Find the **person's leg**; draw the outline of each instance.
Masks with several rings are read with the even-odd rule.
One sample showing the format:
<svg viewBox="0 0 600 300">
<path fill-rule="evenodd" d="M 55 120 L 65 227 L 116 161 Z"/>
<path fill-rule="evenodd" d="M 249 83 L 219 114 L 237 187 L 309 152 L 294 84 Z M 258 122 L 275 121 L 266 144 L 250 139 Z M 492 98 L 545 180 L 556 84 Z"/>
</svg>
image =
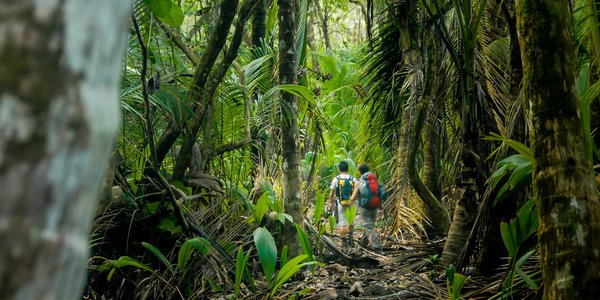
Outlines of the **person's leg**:
<svg viewBox="0 0 600 300">
<path fill-rule="evenodd" d="M 340 236 L 344 237 L 347 235 L 348 231 L 348 223 L 345 216 L 346 207 L 338 203 L 336 208 L 338 213 L 338 218 L 337 229 Z"/>
<path fill-rule="evenodd" d="M 374 229 L 376 224 L 377 209 L 372 209 L 360 208 L 361 219 L 364 230 L 363 236 L 361 240 L 361 245 L 366 246 L 371 245 L 375 250 L 380 251 L 382 248 L 381 242 L 377 233 Z"/>
</svg>

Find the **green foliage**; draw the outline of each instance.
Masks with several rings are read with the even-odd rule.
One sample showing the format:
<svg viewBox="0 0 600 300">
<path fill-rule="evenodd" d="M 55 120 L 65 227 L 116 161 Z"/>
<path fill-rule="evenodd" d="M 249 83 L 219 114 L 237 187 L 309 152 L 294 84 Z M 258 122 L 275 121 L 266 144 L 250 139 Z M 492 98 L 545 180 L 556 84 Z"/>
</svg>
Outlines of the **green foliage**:
<svg viewBox="0 0 600 300">
<path fill-rule="evenodd" d="M 430 265 L 436 265 L 439 259 L 439 254 L 432 254 L 434 255 L 430 255 L 426 258 L 423 258 L 423 261 Z"/>
<path fill-rule="evenodd" d="M 450 300 L 459 300 L 464 299 L 459 295 L 461 295 L 461 291 L 465 283 L 469 278 L 462 274 L 456 273 L 456 269 L 452 264 L 446 269 L 447 279 L 447 288 Z"/>
<path fill-rule="evenodd" d="M 597 147 L 592 136 L 591 123 L 590 115 L 591 117 L 590 106 L 593 101 L 597 101 L 599 95 L 600 97 L 600 81 L 597 81 L 589 87 L 589 64 L 585 64 L 576 80 L 576 86 L 578 93 L 580 96 L 578 99 L 580 102 L 581 117 L 583 122 L 584 130 L 588 146 L 589 154 L 593 154 L 598 159 L 600 159 L 600 152 Z"/>
<path fill-rule="evenodd" d="M 248 272 L 247 268 L 247 264 L 249 260 L 251 252 L 251 248 L 244 256 L 244 252 L 242 247 L 239 247 L 236 257 L 235 281 L 234 286 L 234 290 L 235 298 L 239 300 L 239 295 L 241 283 L 244 276 L 244 274 Z M 246 278 L 252 279 L 251 275 Z"/>
<path fill-rule="evenodd" d="M 528 200 L 520 209 L 516 217 L 508 223 L 502 222 L 501 225 L 501 232 L 502 238 L 511 258 L 516 255 L 519 247 L 532 235 L 537 231 L 538 225 L 538 215 L 535 209 L 535 202 L 532 200 Z"/>
<path fill-rule="evenodd" d="M 352 205 L 345 210 L 345 217 L 349 225 L 352 226 L 354 222 L 355 217 L 357 212 L 357 207 L 353 205 Z"/>
<path fill-rule="evenodd" d="M 277 261 L 277 248 L 273 238 L 269 231 L 265 228 L 261 227 L 254 230 L 254 239 L 260 262 L 266 279 L 270 286 L 270 290 L 268 294 L 268 299 L 271 299 L 277 291 L 279 287 L 289 279 L 303 267 L 306 266 L 311 265 L 315 262 L 301 263 L 310 256 L 307 255 L 302 255 L 294 257 L 288 261 L 287 256 L 288 250 L 287 245 L 283 247 L 281 255 L 280 263 L 282 266 L 277 275 L 273 278 Z M 304 246 L 310 248 L 309 242 L 305 241 Z M 305 240 L 307 236 L 304 234 Z"/>
<path fill-rule="evenodd" d="M 259 222 L 263 217 L 265 215 L 269 208 L 270 196 L 268 193 L 263 193 L 259 198 L 256 203 L 254 207 L 254 213 L 253 218 L 254 216 L 254 221 Z"/>
<path fill-rule="evenodd" d="M 307 255 L 308 261 L 313 262 L 311 261 L 316 261 L 316 260 L 313 254 L 312 247 L 311 243 L 306 233 L 303 228 L 299 225 L 295 224 L 297 231 L 301 247 L 303 253 Z"/>
<path fill-rule="evenodd" d="M 527 160 L 534 161 L 532 149 L 527 146 L 515 140 L 508 138 L 506 138 L 498 134 L 494 133 L 490 133 L 490 135 L 483 138 L 484 140 L 491 141 L 499 141 L 509 146 L 520 154 L 526 157 Z M 497 150 L 493 152 L 496 154 Z"/>
<path fill-rule="evenodd" d="M 491 132 L 491 135 L 484 138 L 485 140 L 492 141 L 499 141 L 509 146 L 519 153 L 511 156 L 510 156 L 502 160 L 498 163 L 497 168 L 494 172 L 488 179 L 488 183 L 492 189 L 495 189 L 500 182 L 509 174 L 511 174 L 506 181 L 500 188 L 497 193 L 494 202 L 494 206 L 501 201 L 506 198 L 512 193 L 532 183 L 532 163 L 534 159 L 531 148 L 519 142 L 499 135 Z M 494 153 L 495 153 L 501 148 L 499 147 Z"/>
<path fill-rule="evenodd" d="M 307 257 L 307 255 L 300 255 L 293 258 L 283 265 L 282 269 L 278 273 L 273 283 L 267 298 L 271 299 L 277 291 L 281 285 L 291 278 L 294 275 L 303 267 L 307 265 L 302 263 Z"/>
<path fill-rule="evenodd" d="M 319 226 L 321 217 L 325 208 L 326 197 L 324 192 L 320 190 L 319 189 L 316 193 L 316 200 L 315 207 L 313 213 L 314 214 L 313 223 L 317 226 Z"/>
<path fill-rule="evenodd" d="M 107 280 L 110 281 L 113 275 L 116 270 L 123 267 L 130 266 L 154 273 L 154 269 L 140 262 L 139 261 L 128 256 L 122 256 L 116 260 L 110 260 L 103 257 L 97 256 L 93 258 L 97 258 L 105 260 L 99 267 L 99 271 L 111 270 L 107 276 Z"/>
<path fill-rule="evenodd" d="M 531 184 L 532 178 L 532 161 L 526 156 L 522 154 L 515 154 L 504 159 L 498 163 L 498 167 L 494 173 L 489 177 L 488 182 L 493 190 L 504 177 L 510 173 L 509 177 L 506 181 L 500 188 L 497 193 L 494 202 L 494 206 L 507 197 L 513 192 L 518 190 L 523 187 Z"/>
<path fill-rule="evenodd" d="M 174 275 L 175 271 L 168 259 L 167 259 L 159 249 L 152 245 L 148 243 L 142 241 L 142 245 L 158 258 L 161 263 L 172 273 L 173 273 Z"/>
<path fill-rule="evenodd" d="M 296 25 L 297 23 L 295 47 L 296 51 L 296 68 L 305 64 L 307 49 L 307 33 L 308 29 L 307 24 L 308 2 L 307 0 L 301 0 L 298 8 L 297 20 Z"/>
<path fill-rule="evenodd" d="M 530 289 L 538 290 L 538 287 L 534 280 L 521 269 L 523 265 L 536 250 L 536 249 L 531 250 L 519 257 L 523 246 L 528 239 L 537 232 L 538 224 L 538 215 L 535 206 L 534 200 L 529 200 L 518 211 L 517 216 L 508 223 L 501 222 L 501 233 L 503 241 L 508 252 L 510 261 L 509 266 L 509 273 L 504 283 L 503 293 L 509 293 L 517 274 Z"/>
<path fill-rule="evenodd" d="M 184 271 L 191 256 L 194 250 L 200 251 L 199 252 L 204 255 L 207 255 L 209 250 L 212 246 L 209 241 L 201 237 L 197 237 L 188 240 L 184 242 L 179 251 L 178 258 L 178 267 L 179 271 Z"/>
<path fill-rule="evenodd" d="M 288 246 L 286 245 L 285 244 L 281 252 L 280 259 L 280 265 L 285 265 L 288 261 L 288 256 L 287 258 L 288 250 Z"/>
<path fill-rule="evenodd" d="M 255 244 L 258 254 L 263 271 L 267 281 L 271 282 L 273 274 L 274 274 L 277 261 L 277 248 L 274 240 L 272 236 L 268 230 L 264 227 L 260 227 L 255 230 L 253 235 Z"/>
<path fill-rule="evenodd" d="M 163 22 L 169 25 L 177 27 L 181 25 L 183 21 L 184 16 L 180 6 L 176 3 L 171 0 L 143 0 L 150 8 L 153 13 Z"/>
<path fill-rule="evenodd" d="M 330 215 L 328 219 L 329 223 L 329 225 L 330 233 L 333 234 L 335 229 L 335 217 L 332 215 Z M 335 206 L 334 209 L 336 209 Z"/>
</svg>

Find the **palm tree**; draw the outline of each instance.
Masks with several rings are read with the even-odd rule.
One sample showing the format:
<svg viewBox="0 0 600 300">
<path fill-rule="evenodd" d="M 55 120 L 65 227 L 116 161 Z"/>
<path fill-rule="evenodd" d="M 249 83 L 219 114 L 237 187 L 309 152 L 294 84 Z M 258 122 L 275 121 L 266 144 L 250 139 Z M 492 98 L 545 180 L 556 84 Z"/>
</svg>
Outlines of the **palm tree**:
<svg viewBox="0 0 600 300">
<path fill-rule="evenodd" d="M 296 97 L 288 92 L 283 92 L 281 96 L 281 129 L 283 168 L 283 199 L 285 211 L 293 218 L 293 222 L 303 227 L 303 215 L 301 185 L 299 137 L 298 122 L 298 102 Z M 296 26 L 294 0 L 278 0 L 279 41 L 279 84 L 294 84 L 296 80 Z M 292 257 L 300 254 L 300 247 L 298 238 L 292 224 L 288 222 L 286 227 L 282 232 L 282 243 L 288 246 L 289 252 Z"/>
<path fill-rule="evenodd" d="M 540 227 L 538 231 L 544 284 L 543 299 L 587 299 L 600 292 L 600 287 L 597 283 L 600 278 L 600 241 L 596 238 L 600 233 L 600 205 L 587 148 L 575 84 L 575 73 L 576 59 L 571 32 L 570 2 L 566 1 L 533 1 L 523 0 L 517 4 L 517 26 L 523 65 L 523 91 L 530 122 L 530 138 L 535 160 L 533 171 L 534 185 L 539 213 Z"/>
</svg>

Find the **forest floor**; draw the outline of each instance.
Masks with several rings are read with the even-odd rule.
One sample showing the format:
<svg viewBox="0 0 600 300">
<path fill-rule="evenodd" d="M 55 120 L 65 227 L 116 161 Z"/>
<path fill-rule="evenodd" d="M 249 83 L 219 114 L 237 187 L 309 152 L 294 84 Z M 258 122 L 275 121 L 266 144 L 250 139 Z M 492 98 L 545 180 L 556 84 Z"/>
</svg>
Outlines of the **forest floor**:
<svg viewBox="0 0 600 300">
<path fill-rule="evenodd" d="M 316 258 L 323 263 L 313 270 L 307 268 L 282 286 L 277 294 L 276 299 L 306 299 L 314 300 L 329 299 L 450 299 L 446 290 L 446 277 L 445 270 L 436 263 L 438 255 L 441 251 L 443 246 L 443 240 L 435 241 L 430 243 L 416 242 L 401 242 L 389 240 L 384 242 L 384 248 L 381 253 L 377 253 L 363 247 L 356 242 L 354 247 L 342 248 L 340 237 L 329 236 L 317 251 L 324 254 Z M 245 298 L 257 298 L 258 295 L 247 294 Z M 485 284 L 472 282 L 476 286 L 481 287 Z M 472 297 L 464 299 L 475 299 L 480 297 Z M 218 299 L 226 299 L 230 298 L 225 296 Z M 338 250 L 330 248 L 334 245 Z"/>
</svg>

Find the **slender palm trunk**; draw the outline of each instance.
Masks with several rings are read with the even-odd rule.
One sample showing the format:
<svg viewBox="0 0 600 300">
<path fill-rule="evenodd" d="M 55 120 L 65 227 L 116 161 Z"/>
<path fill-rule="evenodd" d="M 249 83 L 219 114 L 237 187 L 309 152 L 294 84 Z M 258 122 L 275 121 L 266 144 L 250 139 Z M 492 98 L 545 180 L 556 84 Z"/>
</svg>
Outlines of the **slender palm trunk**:
<svg viewBox="0 0 600 300">
<path fill-rule="evenodd" d="M 423 149 L 424 161 L 424 169 L 423 175 L 425 184 L 431 192 L 437 199 L 441 199 L 442 194 L 441 189 L 440 172 L 441 152 L 440 154 L 441 146 L 441 124 L 439 117 L 441 114 L 441 110 L 431 105 L 432 109 L 428 114 L 426 118 L 425 130 L 426 130 Z"/>
<path fill-rule="evenodd" d="M 407 160 L 408 164 L 408 172 L 411 184 L 423 202 L 424 204 L 426 216 L 429 220 L 429 225 L 425 226 L 428 236 L 431 237 L 440 236 L 444 234 L 448 228 L 450 221 L 449 215 L 447 211 L 423 181 L 419 176 L 415 165 L 416 159 L 416 154 L 419 147 L 421 134 L 423 129 L 426 117 L 426 108 L 429 104 L 423 101 L 419 106 L 415 123 L 415 128 L 413 133 L 413 137 Z"/>
<path fill-rule="evenodd" d="M 253 47 L 261 47 L 261 40 L 265 38 L 266 34 L 266 13 L 267 15 L 266 6 L 266 0 L 258 0 L 255 10 L 252 17 L 253 18 L 252 23 L 252 43 Z"/>
<path fill-rule="evenodd" d="M 259 184 L 255 182 L 260 176 L 260 164 L 266 159 L 264 154 L 266 145 L 266 140 L 262 136 L 263 129 L 258 127 L 257 122 L 252 122 L 250 132 L 252 143 L 250 148 L 250 152 L 252 165 L 252 182 L 254 182 L 257 188 Z M 266 37 L 266 16 L 267 12 L 266 7 L 266 0 L 258 0 L 258 2 L 253 15 L 252 32 L 252 45 L 253 49 L 257 49 L 262 46 L 261 41 Z M 253 201 L 262 195 L 262 190 L 256 188 L 257 193 L 252 193 L 255 195 Z M 257 100 L 259 91 L 255 91 L 252 96 L 253 100 L 253 104 Z"/>
<path fill-rule="evenodd" d="M 507 221 L 514 217 L 515 212 L 526 202 L 528 194 L 526 190 L 522 190 L 514 193 L 509 201 L 502 201 L 492 208 L 494 198 L 488 196 L 487 203 L 482 205 L 487 205 L 485 215 L 482 219 L 487 220 L 481 229 L 482 235 L 481 250 L 478 257 L 478 272 L 485 276 L 490 276 L 496 273 L 498 266 L 504 262 L 502 258 L 508 255 L 507 251 L 502 240 L 498 238 L 501 234 L 499 224 Z M 522 78 L 522 69 L 521 56 L 518 41 L 516 27 L 516 20 L 514 16 L 514 2 L 502 2 L 499 8 L 495 6 L 487 8 L 486 14 L 498 17 L 497 13 L 499 9 L 503 12 L 502 16 L 507 25 L 508 30 L 504 35 L 508 35 L 510 39 L 510 69 L 508 74 L 510 77 L 508 82 L 509 86 L 509 96 L 512 101 L 510 108 L 505 120 L 508 137 L 519 142 L 525 143 L 526 137 L 525 119 L 522 110 L 518 97 Z M 510 149 L 507 149 L 508 155 L 516 153 Z M 501 155 L 499 157 L 506 157 L 507 155 Z M 496 22 L 503 22 L 499 20 Z"/>
<path fill-rule="evenodd" d="M 0 125 L 0 189 L 3 193 L 0 214 L 0 299 L 80 299 L 89 254 L 88 237 L 100 186 L 119 126 L 118 82 L 131 2 L 120 0 L 90 1 L 50 1 L 12 0 L 0 4 Z"/>
<path fill-rule="evenodd" d="M 315 7 L 319 18 L 322 32 L 325 44 L 326 49 L 327 51 L 331 51 L 331 44 L 329 32 L 329 24 L 328 26 L 329 12 L 326 4 L 324 8 L 321 7 L 320 2 L 319 0 L 314 0 Z"/>
<path fill-rule="evenodd" d="M 283 199 L 285 212 L 292 216 L 294 223 L 303 226 L 303 216 L 300 165 L 299 133 L 297 120 L 298 108 L 297 98 L 289 93 L 283 92 L 281 96 L 281 123 L 283 170 Z M 292 84 L 296 82 L 296 76 L 295 21 L 295 12 L 293 0 L 279 0 L 278 14 L 279 28 L 279 80 L 281 84 Z M 288 222 L 285 230 L 282 231 L 282 243 L 288 246 L 290 257 L 300 254 L 299 241 L 293 225 Z"/>
<path fill-rule="evenodd" d="M 570 1 L 530 0 L 520 0 L 517 5 L 517 26 L 523 65 L 523 91 L 530 122 L 530 140 L 535 159 L 532 173 L 539 214 L 539 228 L 538 232 L 544 284 L 543 299 L 591 299 L 600 294 L 600 232 L 600 208 L 591 164 L 589 160 L 575 85 L 575 69 L 576 59 L 571 32 Z"/>
</svg>

